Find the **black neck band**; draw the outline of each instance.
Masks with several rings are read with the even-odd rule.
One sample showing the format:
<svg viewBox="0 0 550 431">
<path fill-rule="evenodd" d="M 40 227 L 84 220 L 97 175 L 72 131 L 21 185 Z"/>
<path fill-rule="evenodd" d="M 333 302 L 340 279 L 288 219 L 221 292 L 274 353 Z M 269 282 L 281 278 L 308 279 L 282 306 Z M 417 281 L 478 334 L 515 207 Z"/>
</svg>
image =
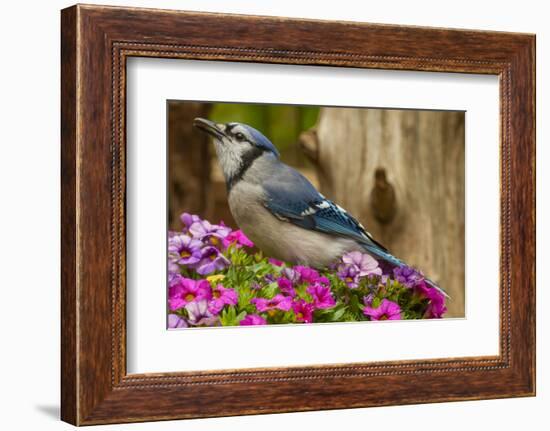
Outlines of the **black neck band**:
<svg viewBox="0 0 550 431">
<path fill-rule="evenodd" d="M 252 165 L 256 159 L 258 159 L 266 150 L 257 146 L 253 146 L 250 150 L 244 153 L 240 166 L 236 173 L 229 178 L 227 180 L 226 184 L 228 193 L 230 192 L 234 185 L 238 183 L 242 179 L 244 175 Z"/>
</svg>

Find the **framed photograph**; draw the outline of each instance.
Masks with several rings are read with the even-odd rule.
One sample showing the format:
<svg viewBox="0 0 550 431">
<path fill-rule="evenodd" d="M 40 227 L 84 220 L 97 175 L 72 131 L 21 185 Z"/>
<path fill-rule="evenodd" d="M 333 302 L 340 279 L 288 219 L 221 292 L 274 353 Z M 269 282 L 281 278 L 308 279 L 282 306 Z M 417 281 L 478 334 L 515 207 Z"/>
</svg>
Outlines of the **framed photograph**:
<svg viewBox="0 0 550 431">
<path fill-rule="evenodd" d="M 83 425 L 526 396 L 535 395 L 535 36 L 521 34 L 79 5 L 62 10 L 62 385 L 61 416 L 68 423 Z"/>
</svg>

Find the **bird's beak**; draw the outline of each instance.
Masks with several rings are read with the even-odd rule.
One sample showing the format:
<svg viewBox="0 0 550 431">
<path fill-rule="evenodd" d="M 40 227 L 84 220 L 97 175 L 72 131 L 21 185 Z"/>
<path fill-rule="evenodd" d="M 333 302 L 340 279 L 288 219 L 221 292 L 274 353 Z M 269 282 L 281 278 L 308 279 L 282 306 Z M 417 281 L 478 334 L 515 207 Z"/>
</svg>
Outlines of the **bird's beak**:
<svg viewBox="0 0 550 431">
<path fill-rule="evenodd" d="M 202 118 L 194 118 L 193 125 L 199 129 L 220 140 L 226 136 L 223 130 L 223 125 L 215 123 L 209 120 Z"/>
</svg>

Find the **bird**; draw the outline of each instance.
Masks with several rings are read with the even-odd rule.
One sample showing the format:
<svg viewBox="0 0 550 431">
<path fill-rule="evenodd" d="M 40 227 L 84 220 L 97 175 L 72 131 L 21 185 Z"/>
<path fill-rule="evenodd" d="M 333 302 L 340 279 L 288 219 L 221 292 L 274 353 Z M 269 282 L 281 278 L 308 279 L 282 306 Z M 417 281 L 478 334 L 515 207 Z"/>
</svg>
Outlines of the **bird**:
<svg viewBox="0 0 550 431">
<path fill-rule="evenodd" d="M 226 184 L 229 208 L 239 228 L 265 255 L 282 261 L 319 269 L 329 267 L 345 254 L 352 251 L 365 252 L 377 260 L 395 267 L 407 266 L 404 262 L 393 255 L 367 231 L 361 223 L 344 209 L 321 194 L 305 176 L 280 160 L 280 154 L 275 145 L 258 130 L 249 125 L 236 122 L 218 123 L 202 118 L 194 118 L 194 126 L 212 137 L 216 153 Z M 444 293 L 432 280 L 426 279 L 427 283 Z"/>
</svg>

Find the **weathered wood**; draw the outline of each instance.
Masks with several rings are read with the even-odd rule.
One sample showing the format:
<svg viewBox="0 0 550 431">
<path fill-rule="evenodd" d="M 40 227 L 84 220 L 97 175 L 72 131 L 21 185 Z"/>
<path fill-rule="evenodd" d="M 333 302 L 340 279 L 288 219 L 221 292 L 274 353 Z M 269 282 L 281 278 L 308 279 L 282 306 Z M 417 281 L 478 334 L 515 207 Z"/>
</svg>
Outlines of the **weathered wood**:
<svg viewBox="0 0 550 431">
<path fill-rule="evenodd" d="M 464 112 L 333 108 L 323 108 L 314 135 L 310 131 L 302 138 L 307 154 L 314 154 L 312 161 L 318 167 L 321 191 L 356 216 L 373 236 L 399 258 L 418 268 L 447 291 L 451 297 L 448 302 L 448 317 L 464 317 L 464 200 L 465 196 L 464 157 Z"/>
<path fill-rule="evenodd" d="M 168 106 L 168 183 L 170 200 L 169 201 L 169 225 L 173 230 L 182 227 L 178 217 L 184 212 L 196 214 L 203 214 L 208 204 L 208 194 L 210 183 L 210 160 L 208 147 L 209 139 L 207 135 L 198 132 L 192 125 L 194 117 L 207 117 L 210 110 L 210 104 L 194 102 L 179 103 L 178 101 L 169 101 Z"/>
</svg>

